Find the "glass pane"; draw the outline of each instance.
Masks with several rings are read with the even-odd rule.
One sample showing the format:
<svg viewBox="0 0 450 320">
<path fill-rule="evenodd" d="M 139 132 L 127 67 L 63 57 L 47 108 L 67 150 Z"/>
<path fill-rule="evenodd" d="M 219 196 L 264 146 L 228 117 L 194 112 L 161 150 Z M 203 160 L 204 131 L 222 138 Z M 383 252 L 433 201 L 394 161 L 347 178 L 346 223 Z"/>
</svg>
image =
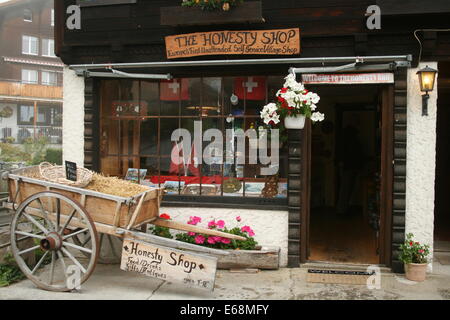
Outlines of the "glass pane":
<svg viewBox="0 0 450 320">
<path fill-rule="evenodd" d="M 137 157 L 122 157 L 120 160 L 120 172 L 119 176 L 123 178 L 127 175 L 128 169 L 139 169 L 140 161 L 141 160 Z"/>
<path fill-rule="evenodd" d="M 120 110 L 117 110 L 117 106 L 113 105 L 113 101 L 121 100 L 119 95 L 120 91 L 120 80 L 102 80 L 101 101 L 101 116 L 104 117 L 117 116 Z"/>
<path fill-rule="evenodd" d="M 223 78 L 224 93 L 223 94 L 223 109 L 224 115 L 229 115 L 229 120 L 233 116 L 242 116 L 244 113 L 244 105 L 245 101 L 242 95 L 239 97 L 235 89 L 236 81 L 237 78 L 233 78 Z"/>
<path fill-rule="evenodd" d="M 223 118 L 202 118 L 204 138 L 207 138 L 211 141 L 204 141 L 203 143 L 202 186 L 202 195 L 209 196 L 221 195 L 221 190 L 223 163 Z"/>
<path fill-rule="evenodd" d="M 121 174 L 119 164 L 119 158 L 117 157 L 112 156 L 110 157 L 103 157 L 102 156 L 100 166 L 101 164 L 101 172 L 106 175 L 109 176 L 120 176 Z"/>
<path fill-rule="evenodd" d="M 140 138 L 139 133 L 140 122 L 133 120 L 120 120 L 120 133 L 121 155 L 139 155 L 139 147 L 140 143 L 139 142 Z"/>
<path fill-rule="evenodd" d="M 160 91 L 161 111 L 161 115 L 170 116 L 179 116 L 180 106 L 180 101 L 189 99 L 189 94 L 187 82 L 187 79 L 172 79 L 174 80 L 162 81 L 160 83 Z"/>
<path fill-rule="evenodd" d="M 171 160 L 170 156 L 164 156 L 166 157 L 161 157 L 160 162 L 160 179 L 153 179 L 153 183 L 160 183 L 164 187 L 168 194 L 179 194 L 181 189 L 184 187 L 185 182 L 180 180 L 179 174 L 174 169 L 174 165 Z"/>
<path fill-rule="evenodd" d="M 222 97 L 221 93 L 222 89 L 222 83 L 221 78 L 203 78 L 203 95 L 201 113 L 203 117 L 210 116 L 216 116 L 221 114 Z"/>
<path fill-rule="evenodd" d="M 141 161 L 140 166 L 141 170 L 146 170 L 146 180 L 140 182 L 143 184 L 154 187 L 159 187 L 159 178 L 158 180 L 159 172 L 159 161 L 157 157 L 144 157 L 146 158 L 141 158 Z"/>
<path fill-rule="evenodd" d="M 201 96 L 201 78 L 185 78 L 181 80 L 183 88 L 186 87 L 189 89 L 185 93 L 181 102 L 181 115 L 186 116 L 200 116 Z"/>
<path fill-rule="evenodd" d="M 100 138 L 100 151 L 102 156 L 111 155 L 115 155 L 119 154 L 119 131 L 120 127 L 119 120 L 111 119 L 103 119 L 102 124 Z"/>
<path fill-rule="evenodd" d="M 159 98 L 159 86 L 158 82 L 142 81 L 141 84 L 141 102 L 142 108 L 146 108 L 142 111 L 142 115 L 155 116 L 159 115 L 159 107 L 160 103 Z"/>
<path fill-rule="evenodd" d="M 179 119 L 177 118 L 161 118 L 160 121 L 160 154 L 163 155 L 170 156 L 174 144 L 171 140 L 172 135 L 173 131 L 179 128 Z"/>
<path fill-rule="evenodd" d="M 140 155 L 158 155 L 158 119 L 148 118 L 141 122 L 140 139 Z"/>
<path fill-rule="evenodd" d="M 31 37 L 31 53 L 37 55 L 38 53 L 38 40 L 37 38 Z"/>
</svg>

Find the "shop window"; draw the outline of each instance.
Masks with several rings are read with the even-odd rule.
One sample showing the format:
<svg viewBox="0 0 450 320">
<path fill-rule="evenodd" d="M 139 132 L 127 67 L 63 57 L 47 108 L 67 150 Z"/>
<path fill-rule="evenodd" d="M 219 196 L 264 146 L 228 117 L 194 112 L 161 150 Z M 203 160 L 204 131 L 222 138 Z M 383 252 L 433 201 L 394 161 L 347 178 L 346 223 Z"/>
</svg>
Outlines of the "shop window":
<svg viewBox="0 0 450 320">
<path fill-rule="evenodd" d="M 39 53 L 39 40 L 37 37 L 29 36 L 24 36 L 26 35 L 22 36 L 22 52 L 23 54 L 32 55 L 38 55 Z"/>
<path fill-rule="evenodd" d="M 245 138 L 245 149 L 238 149 L 238 130 L 259 129 L 263 124 L 259 116 L 261 108 L 276 93 L 269 94 L 278 88 L 283 81 L 283 77 L 203 77 L 177 79 L 159 82 L 130 80 L 102 80 L 101 92 L 100 169 L 105 174 L 125 177 L 129 168 L 142 169 L 145 176 L 140 183 L 152 186 L 164 186 L 170 196 L 179 196 L 184 198 L 191 196 L 203 199 L 207 197 L 233 198 L 271 198 L 283 201 L 287 198 L 287 147 L 282 145 L 279 152 L 278 173 L 271 176 L 261 174 L 261 169 L 270 166 L 250 157 L 250 140 Z M 222 142 L 209 149 L 210 141 L 202 141 L 199 149 L 194 142 L 195 130 L 201 125 L 202 134 L 206 133 L 209 128 L 222 135 Z M 189 143 L 173 142 L 172 135 L 177 128 L 190 133 Z M 236 160 L 240 155 L 246 159 L 241 163 Z"/>
</svg>

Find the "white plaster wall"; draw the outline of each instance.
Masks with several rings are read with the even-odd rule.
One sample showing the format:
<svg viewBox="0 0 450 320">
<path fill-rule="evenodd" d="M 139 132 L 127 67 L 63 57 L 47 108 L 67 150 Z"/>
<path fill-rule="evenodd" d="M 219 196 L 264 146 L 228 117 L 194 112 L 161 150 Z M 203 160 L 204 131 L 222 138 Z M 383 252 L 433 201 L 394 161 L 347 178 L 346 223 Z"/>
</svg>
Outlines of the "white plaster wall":
<svg viewBox="0 0 450 320">
<path fill-rule="evenodd" d="M 173 220 L 180 222 L 187 222 L 191 216 L 197 216 L 202 218 L 202 222 L 198 225 L 207 227 L 207 223 L 213 219 L 226 221 L 226 227 L 243 226 L 248 225 L 254 230 L 255 234 L 254 238 L 260 245 L 267 246 L 277 246 L 281 248 L 280 259 L 280 267 L 286 267 L 288 260 L 288 211 L 267 211 L 261 210 L 239 209 L 198 208 L 166 208 L 164 207 L 160 209 L 160 213 L 168 213 Z M 243 220 L 239 223 L 234 219 L 239 215 Z"/>
<path fill-rule="evenodd" d="M 74 71 L 70 69 L 66 66 L 64 69 L 63 94 L 63 161 L 67 160 L 70 161 L 75 162 L 80 166 L 84 166 L 84 92 L 85 88 L 84 83 L 84 78 L 76 75 Z"/>
<path fill-rule="evenodd" d="M 417 69 L 408 69 L 407 116 L 407 159 L 406 182 L 406 233 L 413 233 L 418 242 L 430 244 L 431 250 L 433 247 L 435 184 L 436 128 L 437 94 L 437 83 L 433 92 L 429 93 L 430 97 L 428 105 L 428 116 L 422 116 L 422 100 L 417 71 L 427 65 L 432 68 L 437 69 L 437 63 L 433 62 L 429 62 L 420 64 Z M 431 263 L 428 270 L 431 271 Z"/>
</svg>

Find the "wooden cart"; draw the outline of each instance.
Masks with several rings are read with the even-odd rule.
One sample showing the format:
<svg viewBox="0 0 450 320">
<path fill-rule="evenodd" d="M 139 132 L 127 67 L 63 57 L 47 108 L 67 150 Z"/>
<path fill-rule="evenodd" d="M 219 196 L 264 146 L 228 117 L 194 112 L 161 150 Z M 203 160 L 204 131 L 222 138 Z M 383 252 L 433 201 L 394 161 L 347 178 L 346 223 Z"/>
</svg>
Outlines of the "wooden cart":
<svg viewBox="0 0 450 320">
<path fill-rule="evenodd" d="M 133 239 L 147 243 L 178 249 L 223 255 L 228 253 L 225 251 L 203 247 L 142 232 L 148 224 L 239 240 L 246 240 L 243 237 L 159 218 L 159 207 L 163 193 L 163 189 L 153 188 L 132 197 L 120 197 L 32 178 L 29 173 L 38 167 L 29 167 L 11 171 L 2 177 L 7 180 L 9 188 L 9 200 L 4 206 L 15 211 L 11 226 L 11 246 L 14 257 L 23 273 L 40 288 L 52 291 L 69 291 L 73 288 L 67 285 L 68 267 L 74 265 L 81 270 L 80 284 L 86 281 L 92 273 L 101 256 L 101 251 L 104 235 L 113 250 L 112 237 Z"/>
</svg>

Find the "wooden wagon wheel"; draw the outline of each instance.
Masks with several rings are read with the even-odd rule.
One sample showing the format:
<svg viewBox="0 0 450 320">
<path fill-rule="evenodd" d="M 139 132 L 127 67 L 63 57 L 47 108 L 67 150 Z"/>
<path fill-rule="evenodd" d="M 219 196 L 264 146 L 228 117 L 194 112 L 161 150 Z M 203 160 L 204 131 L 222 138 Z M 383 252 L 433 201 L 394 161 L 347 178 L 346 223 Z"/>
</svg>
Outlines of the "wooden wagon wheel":
<svg viewBox="0 0 450 320">
<path fill-rule="evenodd" d="M 51 291 L 69 291 L 76 288 L 87 280 L 95 268 L 99 252 L 98 237 L 95 225 L 89 215 L 79 203 L 57 192 L 48 191 L 34 194 L 21 203 L 14 216 L 11 226 L 11 246 L 14 257 L 19 267 L 26 277 L 40 288 Z M 90 245 L 80 246 L 73 242 L 73 238 L 83 232 L 87 232 L 94 241 L 90 241 Z"/>
</svg>

